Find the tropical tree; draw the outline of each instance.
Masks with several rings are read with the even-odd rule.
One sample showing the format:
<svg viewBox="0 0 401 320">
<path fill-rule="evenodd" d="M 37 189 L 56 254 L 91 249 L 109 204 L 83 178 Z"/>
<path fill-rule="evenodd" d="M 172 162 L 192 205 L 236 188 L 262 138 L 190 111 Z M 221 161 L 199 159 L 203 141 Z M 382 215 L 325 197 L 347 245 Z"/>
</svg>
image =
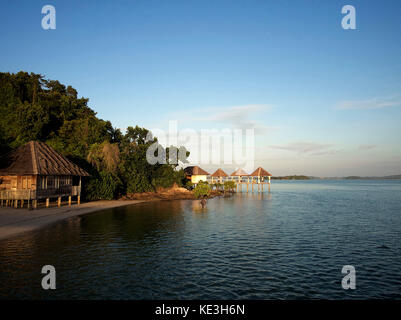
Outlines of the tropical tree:
<svg viewBox="0 0 401 320">
<path fill-rule="evenodd" d="M 196 186 L 194 190 L 194 194 L 196 198 L 201 198 L 210 196 L 211 192 L 211 188 L 209 184 L 206 182 L 200 181 Z"/>
<path fill-rule="evenodd" d="M 229 180 L 224 182 L 224 190 L 227 191 L 232 191 L 236 188 L 236 184 L 235 181 Z"/>
<path fill-rule="evenodd" d="M 112 126 L 111 122 L 98 118 L 95 111 L 88 106 L 89 98 L 79 98 L 77 90 L 58 81 L 45 79 L 41 74 L 23 72 L 13 73 L 0 73 L 0 156 L 5 153 L 31 140 L 43 141 L 90 173 L 90 177 L 85 179 L 83 186 L 83 194 L 89 199 L 111 199 L 116 197 L 120 194 L 149 191 L 153 191 L 160 187 L 169 187 L 175 184 L 183 185 L 186 180 L 182 169 L 178 167 L 180 163 L 185 163 L 189 153 L 184 147 L 171 146 L 167 148 L 160 147 L 161 156 L 167 156 L 171 161 L 153 164 L 148 163 L 146 156 L 147 150 L 153 143 L 157 143 L 157 138 L 153 136 L 149 130 L 136 126 L 128 127 L 125 134 Z"/>
</svg>

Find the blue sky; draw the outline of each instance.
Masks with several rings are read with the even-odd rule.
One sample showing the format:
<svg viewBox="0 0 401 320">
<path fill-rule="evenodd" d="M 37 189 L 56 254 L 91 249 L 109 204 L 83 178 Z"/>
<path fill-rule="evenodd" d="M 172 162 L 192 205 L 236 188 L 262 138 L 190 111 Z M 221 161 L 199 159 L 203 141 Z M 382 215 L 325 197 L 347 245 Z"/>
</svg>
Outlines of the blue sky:
<svg viewBox="0 0 401 320">
<path fill-rule="evenodd" d="M 255 163 L 277 175 L 300 174 L 323 176 L 401 174 L 401 138 L 401 1 L 336 1 L 246 1 L 240 0 L 196 1 L 2 1 L 0 5 L 0 72 L 17 72 L 21 70 L 43 74 L 46 78 L 55 79 L 77 88 L 79 95 L 90 98 L 90 105 L 100 117 L 112 121 L 114 126 L 121 128 L 136 124 L 149 128 L 167 128 L 169 120 L 178 120 L 178 128 L 194 128 L 257 127 Z M 57 30 L 42 30 L 41 25 L 41 8 L 48 3 L 56 7 Z M 348 4 L 355 6 L 357 30 L 343 30 L 341 8 Z"/>
</svg>

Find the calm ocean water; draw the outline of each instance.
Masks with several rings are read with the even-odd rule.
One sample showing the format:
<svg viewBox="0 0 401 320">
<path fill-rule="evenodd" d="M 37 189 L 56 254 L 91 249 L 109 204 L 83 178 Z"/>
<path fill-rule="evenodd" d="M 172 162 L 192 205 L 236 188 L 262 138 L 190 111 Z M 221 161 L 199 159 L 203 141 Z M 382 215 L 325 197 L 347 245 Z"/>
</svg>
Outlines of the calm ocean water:
<svg viewBox="0 0 401 320">
<path fill-rule="evenodd" d="M 0 242 L 0 299 L 14 298 L 37 299 L 273 299 L 359 299 L 378 298 L 401 299 L 401 181 L 273 181 L 271 194 L 238 194 L 232 197 L 208 200 L 206 209 L 201 210 L 199 201 L 168 201 L 143 204 L 103 211 L 70 219 L 26 235 Z M 41 267 L 48 264 L 54 265 L 57 272 L 57 290 L 41 290 Z M 341 286 L 341 270 L 343 265 L 353 265 L 356 269 L 356 290 L 344 290 Z"/>
</svg>

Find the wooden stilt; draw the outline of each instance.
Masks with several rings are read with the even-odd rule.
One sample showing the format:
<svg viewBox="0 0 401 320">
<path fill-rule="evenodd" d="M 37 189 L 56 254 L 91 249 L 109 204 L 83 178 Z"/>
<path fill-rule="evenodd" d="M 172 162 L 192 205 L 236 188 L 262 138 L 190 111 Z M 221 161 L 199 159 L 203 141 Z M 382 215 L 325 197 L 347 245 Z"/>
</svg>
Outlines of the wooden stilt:
<svg viewBox="0 0 401 320">
<path fill-rule="evenodd" d="M 21 208 L 23 208 L 24 204 L 24 200 L 22 198 L 21 203 Z"/>
<path fill-rule="evenodd" d="M 72 203 L 71 199 L 71 196 L 69 196 L 68 201 L 69 206 L 71 207 L 71 201 Z"/>
<path fill-rule="evenodd" d="M 61 207 L 61 197 L 58 197 L 58 207 Z"/>
<path fill-rule="evenodd" d="M 37 200 L 33 200 L 33 208 L 36 209 L 37 207 Z"/>
<path fill-rule="evenodd" d="M 261 188 L 262 190 L 261 191 L 263 192 L 263 184 L 262 182 Z"/>
<path fill-rule="evenodd" d="M 46 198 L 46 208 L 50 207 L 49 206 L 50 199 L 48 198 Z"/>
<path fill-rule="evenodd" d="M 80 196 L 78 196 L 77 200 L 77 204 L 80 205 Z"/>
</svg>

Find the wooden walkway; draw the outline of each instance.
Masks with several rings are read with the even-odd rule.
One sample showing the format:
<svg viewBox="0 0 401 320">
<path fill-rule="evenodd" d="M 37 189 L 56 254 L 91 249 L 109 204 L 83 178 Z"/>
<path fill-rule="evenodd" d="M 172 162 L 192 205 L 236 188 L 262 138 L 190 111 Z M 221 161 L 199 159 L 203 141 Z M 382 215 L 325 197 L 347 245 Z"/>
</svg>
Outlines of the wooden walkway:
<svg viewBox="0 0 401 320">
<path fill-rule="evenodd" d="M 240 182 L 236 184 L 236 191 L 239 192 L 246 192 L 246 193 L 250 192 L 254 192 L 254 190 L 258 192 L 263 192 L 265 191 L 270 192 L 271 187 L 271 183 L 267 182 Z"/>
</svg>

